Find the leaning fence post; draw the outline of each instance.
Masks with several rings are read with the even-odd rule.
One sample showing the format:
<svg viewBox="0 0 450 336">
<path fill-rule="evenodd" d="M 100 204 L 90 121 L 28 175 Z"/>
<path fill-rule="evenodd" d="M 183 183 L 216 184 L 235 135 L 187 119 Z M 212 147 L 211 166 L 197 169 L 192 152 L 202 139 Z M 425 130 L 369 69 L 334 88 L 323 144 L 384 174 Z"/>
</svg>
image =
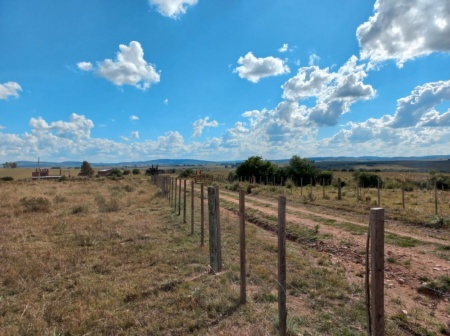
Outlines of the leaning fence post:
<svg viewBox="0 0 450 336">
<path fill-rule="evenodd" d="M 279 336 L 286 336 L 287 309 L 286 311 L 286 196 L 279 196 L 278 207 L 278 299 L 279 321 Z"/>
<path fill-rule="evenodd" d="M 239 194 L 239 207 L 240 229 L 240 276 L 241 280 L 240 295 L 240 303 L 245 305 L 246 301 L 246 249 L 245 226 L 245 191 L 242 189 L 240 189 Z"/>
<path fill-rule="evenodd" d="M 371 329 L 374 336 L 384 336 L 384 208 L 372 208 L 370 211 L 371 261 L 371 313 L 372 327 Z"/>
<path fill-rule="evenodd" d="M 209 220 L 209 234 L 210 256 L 210 261 L 212 272 L 215 273 L 220 272 L 222 269 L 221 255 L 220 230 L 220 218 L 219 213 L 220 211 L 218 194 L 219 188 L 213 186 L 208 188 L 208 198 Z"/>
</svg>

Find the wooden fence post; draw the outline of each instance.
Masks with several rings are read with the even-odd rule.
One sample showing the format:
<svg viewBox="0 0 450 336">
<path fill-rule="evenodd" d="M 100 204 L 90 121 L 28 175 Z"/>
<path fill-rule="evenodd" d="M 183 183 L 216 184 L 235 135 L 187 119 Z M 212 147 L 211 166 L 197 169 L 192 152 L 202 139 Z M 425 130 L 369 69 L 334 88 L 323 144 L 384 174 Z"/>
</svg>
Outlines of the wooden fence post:
<svg viewBox="0 0 450 336">
<path fill-rule="evenodd" d="M 177 199 L 177 178 L 174 178 L 174 188 L 173 193 L 174 203 L 173 201 L 174 207 L 174 211 L 176 211 Z"/>
<path fill-rule="evenodd" d="M 220 225 L 220 215 L 219 217 L 220 210 L 218 192 L 219 191 L 218 187 L 211 186 L 213 187 L 208 187 L 208 198 L 209 220 L 209 234 L 210 256 L 210 261 L 212 272 L 215 273 L 222 271 L 221 250 L 221 245 L 220 238 L 221 240 Z"/>
<path fill-rule="evenodd" d="M 204 185 L 205 184 L 201 183 L 201 191 L 200 195 L 201 201 L 201 208 L 200 210 L 201 212 L 200 217 L 201 215 L 201 246 L 205 245 L 204 244 Z"/>
<path fill-rule="evenodd" d="M 303 196 L 303 178 L 302 176 L 300 181 L 301 183 L 300 182 L 301 185 L 301 196 Z"/>
<path fill-rule="evenodd" d="M 182 214 L 181 213 L 181 188 L 182 182 L 181 184 L 181 179 L 179 179 L 178 197 L 178 215 Z"/>
<path fill-rule="evenodd" d="M 279 196 L 278 207 L 278 299 L 279 321 L 279 336 L 285 336 L 287 330 L 286 325 L 287 321 L 286 298 L 286 196 Z"/>
<path fill-rule="evenodd" d="M 377 179 L 377 190 L 378 204 L 377 202 L 379 208 L 381 205 L 380 190 L 380 181 L 381 180 Z"/>
<path fill-rule="evenodd" d="M 370 222 L 371 254 L 371 311 L 372 327 L 371 329 L 374 336 L 384 336 L 384 322 L 385 324 L 384 315 L 384 208 L 372 208 L 370 211 Z"/>
<path fill-rule="evenodd" d="M 191 233 L 193 236 L 194 232 L 194 195 L 194 182 L 192 179 L 191 184 Z"/>
<path fill-rule="evenodd" d="M 438 193 L 437 182 L 435 182 L 435 189 L 434 187 L 435 195 L 435 215 L 439 214 L 438 213 Z"/>
<path fill-rule="evenodd" d="M 241 279 L 240 296 L 240 303 L 245 305 L 246 301 L 246 248 L 245 225 L 245 191 L 242 189 L 240 189 L 239 194 L 239 207 L 240 229 L 240 275 Z"/>
<path fill-rule="evenodd" d="M 187 190 L 186 186 L 187 182 L 185 178 L 183 181 L 183 196 L 183 223 L 187 223 L 186 218 L 186 206 Z"/>
<path fill-rule="evenodd" d="M 341 182 L 341 178 L 338 178 L 338 200 L 341 200 L 342 198 L 342 193 Z"/>
<path fill-rule="evenodd" d="M 402 208 L 405 209 L 405 189 L 403 185 L 402 188 Z"/>
<path fill-rule="evenodd" d="M 325 182 L 326 184 L 325 179 L 322 179 L 322 185 L 323 195 L 323 199 L 326 199 L 325 188 Z"/>
</svg>

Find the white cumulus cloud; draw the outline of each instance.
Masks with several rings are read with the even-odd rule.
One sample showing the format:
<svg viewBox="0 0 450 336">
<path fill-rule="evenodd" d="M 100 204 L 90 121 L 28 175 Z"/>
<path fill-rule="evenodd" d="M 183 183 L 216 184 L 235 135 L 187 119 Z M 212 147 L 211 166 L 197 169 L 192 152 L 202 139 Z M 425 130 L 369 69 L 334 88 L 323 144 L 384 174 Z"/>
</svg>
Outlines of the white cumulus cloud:
<svg viewBox="0 0 450 336">
<path fill-rule="evenodd" d="M 93 64 L 89 62 L 78 62 L 77 65 L 78 68 L 83 71 L 89 71 L 93 70 Z"/>
<path fill-rule="evenodd" d="M 139 120 L 139 117 L 135 115 L 131 115 L 129 118 L 131 119 L 129 120 L 135 121 Z"/>
<path fill-rule="evenodd" d="M 400 128 L 414 126 L 419 124 L 425 126 L 450 126 L 448 112 L 441 115 L 433 108 L 445 101 L 450 101 L 450 80 L 446 81 L 431 82 L 414 88 L 410 95 L 406 97 L 398 99 L 397 104 L 397 108 L 391 124 L 392 127 Z"/>
<path fill-rule="evenodd" d="M 95 71 L 97 75 L 106 79 L 118 86 L 127 85 L 131 85 L 137 88 L 146 91 L 152 84 L 160 82 L 160 74 L 155 69 L 153 65 L 148 63 L 144 58 L 144 52 L 140 43 L 136 41 L 132 41 L 128 46 L 123 44 L 119 45 L 119 51 L 116 56 L 116 60 L 106 59 L 98 63 Z M 77 64 L 80 69 L 85 70 L 94 70 L 89 66 L 90 62 L 81 62 Z"/>
<path fill-rule="evenodd" d="M 219 125 L 217 121 L 216 120 L 208 121 L 209 119 L 209 117 L 205 117 L 204 119 L 200 119 L 196 120 L 193 124 L 193 128 L 194 132 L 193 133 L 193 137 L 199 137 L 203 132 L 204 128 L 209 127 L 216 127 Z"/>
<path fill-rule="evenodd" d="M 361 49 L 361 59 L 370 61 L 373 67 L 378 63 L 387 60 L 395 60 L 400 68 L 408 60 L 435 52 L 450 52 L 450 1 L 446 0 L 377 0 L 374 6 L 374 16 L 357 28 L 357 35 Z"/>
<path fill-rule="evenodd" d="M 309 108 L 307 112 L 308 119 L 318 125 L 336 125 L 341 115 L 349 111 L 352 104 L 358 101 L 371 99 L 375 96 L 376 92 L 371 85 L 364 83 L 364 79 L 368 76 L 364 70 L 364 65 L 357 65 L 357 56 L 352 56 L 337 72 L 330 72 L 329 68 L 322 69 L 315 65 L 300 68 L 295 76 L 291 78 L 282 86 L 283 90 L 283 98 L 289 101 L 297 101 L 312 98 L 316 99 L 315 105 Z"/>
<path fill-rule="evenodd" d="M 18 83 L 14 82 L 7 82 L 3 84 L 0 84 L 0 99 L 5 100 L 10 96 L 16 97 L 20 96 L 19 95 L 18 91 L 22 91 L 21 87 Z"/>
<path fill-rule="evenodd" d="M 164 16 L 169 17 L 174 19 L 178 18 L 181 14 L 185 14 L 188 8 L 197 4 L 198 0 L 149 0 L 150 5 L 155 6 L 160 14 Z"/>
<path fill-rule="evenodd" d="M 290 70 L 283 60 L 271 56 L 264 58 L 256 58 L 252 52 L 248 52 L 245 56 L 238 59 L 238 63 L 240 66 L 236 68 L 233 72 L 237 72 L 240 77 L 248 80 L 254 83 L 258 83 L 261 78 L 289 73 Z"/>
</svg>

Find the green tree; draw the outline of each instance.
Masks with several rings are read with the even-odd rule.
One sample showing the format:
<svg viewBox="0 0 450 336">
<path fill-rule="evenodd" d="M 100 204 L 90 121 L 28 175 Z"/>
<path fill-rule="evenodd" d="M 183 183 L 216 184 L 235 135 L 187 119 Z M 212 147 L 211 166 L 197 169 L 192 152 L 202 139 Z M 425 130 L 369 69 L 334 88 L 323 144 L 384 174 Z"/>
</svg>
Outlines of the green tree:
<svg viewBox="0 0 450 336">
<path fill-rule="evenodd" d="M 297 185 L 301 184 L 300 183 L 301 179 L 303 179 L 303 184 L 308 184 L 312 178 L 314 183 L 320 172 L 320 169 L 315 166 L 309 159 L 303 158 L 295 155 L 289 160 L 289 164 L 287 168 L 288 175 L 294 180 Z"/>
<path fill-rule="evenodd" d="M 135 167 L 132 171 L 132 174 L 137 175 L 141 174 L 140 173 L 140 169 L 136 168 Z"/>
<path fill-rule="evenodd" d="M 236 169 L 236 175 L 239 177 L 256 177 L 257 179 L 260 177 L 272 177 L 277 174 L 278 167 L 269 161 L 264 160 L 259 156 L 251 156 L 245 161 L 240 164 Z"/>
<path fill-rule="evenodd" d="M 82 176 L 89 176 L 89 177 L 93 176 L 95 172 L 94 171 L 92 167 L 90 166 L 89 162 L 85 161 L 84 160 L 80 168 L 80 172 L 79 175 Z"/>
</svg>

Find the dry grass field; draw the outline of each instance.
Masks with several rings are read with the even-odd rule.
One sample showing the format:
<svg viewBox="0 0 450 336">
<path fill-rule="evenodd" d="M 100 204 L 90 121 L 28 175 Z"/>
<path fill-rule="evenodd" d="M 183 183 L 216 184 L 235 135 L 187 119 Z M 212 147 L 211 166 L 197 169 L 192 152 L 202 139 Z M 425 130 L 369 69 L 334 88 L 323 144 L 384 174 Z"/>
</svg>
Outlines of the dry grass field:
<svg viewBox="0 0 450 336">
<path fill-rule="evenodd" d="M 273 233 L 249 224 L 247 230 L 247 263 L 248 304 L 239 306 L 239 260 L 238 219 L 232 211 L 223 210 L 221 216 L 224 271 L 216 275 L 209 274 L 208 232 L 204 246 L 200 246 L 198 199 L 196 203 L 194 236 L 190 234 L 190 224 L 185 224 L 154 185 L 145 176 L 130 176 L 118 181 L 103 179 L 56 181 L 22 181 L 0 182 L 0 330 L 3 335 L 277 335 L 277 240 Z M 297 242 L 288 242 L 288 335 L 365 335 L 365 310 L 362 278 L 350 276 L 342 265 L 328 253 Z M 416 335 L 435 335 L 445 326 L 424 308 L 418 307 L 413 315 Z M 387 335 L 402 335 L 405 323 L 401 311 L 387 318 Z"/>
</svg>

